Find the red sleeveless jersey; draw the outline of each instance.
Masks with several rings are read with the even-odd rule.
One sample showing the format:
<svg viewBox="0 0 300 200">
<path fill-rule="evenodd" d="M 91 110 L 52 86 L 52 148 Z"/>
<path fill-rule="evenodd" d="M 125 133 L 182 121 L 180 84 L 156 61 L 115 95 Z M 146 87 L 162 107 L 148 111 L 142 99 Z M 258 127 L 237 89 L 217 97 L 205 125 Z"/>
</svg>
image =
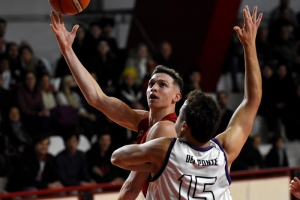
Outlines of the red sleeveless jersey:
<svg viewBox="0 0 300 200">
<path fill-rule="evenodd" d="M 149 118 L 142 119 L 138 126 L 138 131 L 137 142 L 138 144 L 142 144 L 146 142 L 146 139 L 149 131 L 151 127 L 149 127 Z M 177 119 L 176 113 L 175 112 L 167 115 L 159 121 L 170 121 L 175 123 Z M 149 183 L 149 181 L 147 180 L 143 183 L 142 190 L 142 191 L 145 197 L 146 197 L 148 187 Z"/>
</svg>

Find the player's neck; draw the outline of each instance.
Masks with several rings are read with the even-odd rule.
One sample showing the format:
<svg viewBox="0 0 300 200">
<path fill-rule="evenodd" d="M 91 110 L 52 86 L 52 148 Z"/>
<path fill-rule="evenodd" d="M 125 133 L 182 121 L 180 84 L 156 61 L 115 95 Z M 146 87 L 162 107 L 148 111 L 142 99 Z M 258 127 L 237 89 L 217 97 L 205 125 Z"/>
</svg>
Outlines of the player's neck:
<svg viewBox="0 0 300 200">
<path fill-rule="evenodd" d="M 193 136 L 189 134 L 185 134 L 184 136 L 180 138 L 180 140 L 190 144 L 197 147 L 202 148 L 208 147 L 209 146 L 209 142 L 203 143 L 198 142 L 197 140 L 192 137 Z"/>
<path fill-rule="evenodd" d="M 149 113 L 149 120 L 150 126 L 154 125 L 155 123 L 159 121 L 167 115 L 168 115 L 175 112 L 175 108 L 173 107 L 166 107 L 168 108 L 158 109 L 151 109 Z"/>
</svg>

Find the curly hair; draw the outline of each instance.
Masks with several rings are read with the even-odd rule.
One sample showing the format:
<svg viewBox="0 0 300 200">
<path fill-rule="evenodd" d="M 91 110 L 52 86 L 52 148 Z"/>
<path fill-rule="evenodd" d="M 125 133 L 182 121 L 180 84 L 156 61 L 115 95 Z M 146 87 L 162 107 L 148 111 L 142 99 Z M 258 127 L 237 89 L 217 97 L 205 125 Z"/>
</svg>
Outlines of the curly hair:
<svg viewBox="0 0 300 200">
<path fill-rule="evenodd" d="M 181 120 L 186 122 L 189 126 L 191 130 L 192 135 L 198 142 L 205 143 L 211 139 L 215 133 L 219 125 L 221 117 L 221 111 L 219 106 L 217 102 L 209 95 L 204 93 L 199 90 L 195 90 L 190 92 L 187 98 L 187 102 L 181 111 L 182 116 Z"/>
<path fill-rule="evenodd" d="M 172 77 L 174 81 L 174 84 L 178 85 L 180 89 L 180 92 L 182 92 L 183 86 L 183 80 L 179 74 L 178 72 L 177 72 L 173 69 L 166 67 L 162 65 L 158 65 L 155 69 L 152 74 L 152 76 L 155 74 L 159 73 L 163 73 L 168 75 Z"/>
</svg>

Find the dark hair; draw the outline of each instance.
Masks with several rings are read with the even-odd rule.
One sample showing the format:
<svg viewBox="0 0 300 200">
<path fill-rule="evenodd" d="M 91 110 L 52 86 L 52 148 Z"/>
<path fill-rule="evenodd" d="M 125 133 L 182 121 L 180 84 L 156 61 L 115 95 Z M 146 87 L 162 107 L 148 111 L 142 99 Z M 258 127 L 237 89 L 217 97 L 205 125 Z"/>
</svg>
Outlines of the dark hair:
<svg viewBox="0 0 300 200">
<path fill-rule="evenodd" d="M 26 48 L 31 54 L 34 54 L 33 50 L 30 46 L 26 45 L 22 46 L 19 48 L 19 55 L 21 55 Z"/>
<path fill-rule="evenodd" d="M 6 54 L 8 54 L 8 50 L 13 46 L 16 46 L 18 49 L 18 47 L 17 43 L 13 42 L 8 42 L 7 44 L 6 42 L 5 53 Z"/>
<path fill-rule="evenodd" d="M 199 90 L 195 90 L 190 92 L 187 98 L 187 104 L 181 110 L 182 118 L 181 120 L 186 122 L 189 125 L 192 135 L 198 142 L 205 143 L 211 139 L 215 133 L 219 125 L 221 117 L 221 111 L 219 106 L 217 102 L 209 95 L 204 93 Z"/>
<path fill-rule="evenodd" d="M 0 23 L 4 23 L 6 26 L 7 22 L 4 18 L 0 18 Z"/>
<path fill-rule="evenodd" d="M 158 65 L 155 69 L 152 74 L 152 76 L 155 74 L 159 73 L 163 73 L 168 75 L 172 77 L 174 81 L 174 84 L 178 85 L 180 89 L 180 92 L 182 92 L 183 86 L 183 81 L 181 77 L 178 72 L 177 72 L 173 69 L 160 65 Z"/>
<path fill-rule="evenodd" d="M 50 143 L 49 135 L 48 134 L 39 132 L 40 133 L 35 134 L 35 136 L 33 138 L 33 146 L 34 146 L 39 143 L 47 139 L 48 139 Z"/>
<path fill-rule="evenodd" d="M 218 102 L 219 100 L 221 95 L 224 94 L 228 97 L 228 93 L 225 91 L 220 91 L 216 92 L 216 98 Z"/>
<path fill-rule="evenodd" d="M 66 142 L 69 141 L 71 137 L 75 136 L 79 142 L 79 135 L 78 130 L 79 132 L 78 128 L 79 129 L 78 127 L 69 127 L 67 128 L 68 127 L 62 129 L 68 132 L 64 132 L 63 135 L 64 133 L 63 137 L 64 143 L 68 143 Z"/>
</svg>

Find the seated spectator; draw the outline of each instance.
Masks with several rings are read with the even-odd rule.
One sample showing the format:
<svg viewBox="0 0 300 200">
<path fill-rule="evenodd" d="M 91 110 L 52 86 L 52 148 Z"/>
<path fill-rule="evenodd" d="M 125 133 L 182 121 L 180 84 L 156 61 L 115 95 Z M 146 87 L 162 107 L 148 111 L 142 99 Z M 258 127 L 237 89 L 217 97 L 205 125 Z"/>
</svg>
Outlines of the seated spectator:
<svg viewBox="0 0 300 200">
<path fill-rule="evenodd" d="M 178 66 L 173 55 L 172 54 L 172 47 L 170 43 L 166 41 L 162 43 L 160 47 L 160 52 L 159 54 L 155 56 L 155 61 L 156 61 L 158 65 L 162 65 L 173 69 L 177 71 L 178 70 Z"/>
<path fill-rule="evenodd" d="M 251 168 L 251 163 L 249 161 L 251 160 L 252 156 L 252 142 L 250 137 L 249 136 L 246 142 L 241 150 L 241 151 L 235 160 L 232 164 L 231 169 L 231 171 L 240 171 L 247 170 Z"/>
<path fill-rule="evenodd" d="M 225 91 L 221 91 L 216 93 L 216 98 L 218 102 L 222 112 L 222 116 L 219 127 L 216 132 L 216 135 L 221 133 L 225 131 L 233 114 L 233 111 L 228 108 L 228 95 Z"/>
<path fill-rule="evenodd" d="M 249 161 L 249 165 L 250 169 L 255 169 L 253 170 L 260 169 L 264 168 L 264 160 L 259 150 L 259 145 L 260 147 L 261 143 L 262 138 L 258 135 L 256 135 L 251 138 L 252 143 L 251 160 Z"/>
<path fill-rule="evenodd" d="M 265 159 L 265 163 L 267 167 L 271 168 L 280 167 L 289 167 L 285 148 L 284 147 L 284 140 L 280 135 L 273 137 L 272 148 L 267 155 Z"/>
<path fill-rule="evenodd" d="M 134 109 L 137 109 L 144 110 L 144 108 L 141 102 L 142 94 L 141 90 L 140 89 L 136 84 L 137 74 L 134 68 L 126 68 L 123 73 L 122 76 L 122 83 L 118 90 L 119 92 L 119 99 L 124 102 L 130 107 Z"/>
<path fill-rule="evenodd" d="M 53 90 L 54 90 L 52 86 L 51 87 L 50 79 L 49 75 L 46 74 L 42 76 L 40 82 L 40 87 L 42 95 L 43 103 L 46 109 L 50 110 L 54 109 L 57 105 L 54 95 Z"/>
<path fill-rule="evenodd" d="M 64 186 L 58 181 L 58 177 L 57 175 L 55 158 L 50 154 L 49 155 L 48 150 L 50 143 L 48 136 L 42 133 L 37 136 L 34 141 L 33 148 L 23 157 L 20 168 L 19 172 L 20 172 L 19 180 L 21 183 L 23 190 L 33 190 L 51 188 L 61 188 Z"/>
<path fill-rule="evenodd" d="M 6 42 L 4 38 L 6 32 L 6 28 L 7 24 L 6 20 L 2 18 L 0 18 L 0 54 L 3 53 L 4 53 Z"/>
<path fill-rule="evenodd" d="M 49 127 L 50 113 L 48 109 L 46 109 L 43 103 L 42 94 L 40 90 L 36 85 L 36 81 L 34 73 L 30 72 L 27 72 L 25 77 L 25 81 L 24 85 L 20 86 L 17 91 L 17 102 L 19 106 L 22 116 L 22 118 L 26 124 L 27 127 L 30 132 L 34 132 L 41 128 L 45 129 Z"/>
<path fill-rule="evenodd" d="M 9 111 L 9 115 L 7 123 L 4 124 L 2 129 L 4 133 L 8 136 L 9 140 L 10 147 L 11 153 L 17 153 L 15 152 L 23 153 L 27 147 L 28 149 L 32 144 L 32 135 L 28 132 L 21 119 L 19 109 L 16 107 L 11 107 Z"/>
<path fill-rule="evenodd" d="M 82 102 L 81 104 L 81 99 L 79 95 L 76 91 L 77 87 L 76 83 L 71 75 L 67 75 L 69 76 L 64 77 L 62 82 L 61 89 L 57 94 L 56 96 L 57 102 L 59 106 L 70 106 L 78 110 L 78 113 L 80 117 L 80 122 L 83 126 L 84 128 L 84 132 L 83 134 L 87 136 L 91 140 L 92 136 L 96 134 L 96 130 L 94 129 L 96 125 L 96 117 L 94 114 L 90 113 L 84 108 Z"/>
<path fill-rule="evenodd" d="M 3 88 L 3 81 L 2 74 L 0 74 L 0 98 L 1 96 L 0 105 L 0 110 L 2 113 L 4 120 L 8 113 L 8 110 L 13 101 L 12 97 L 11 92 Z"/>
<path fill-rule="evenodd" d="M 148 51 L 148 47 L 144 44 L 139 44 L 136 50 L 132 52 L 126 62 L 125 69 L 129 67 L 131 68 L 132 67 L 136 70 L 137 74 L 137 84 L 140 85 L 147 72 L 147 64 L 151 57 Z"/>
<path fill-rule="evenodd" d="M 22 69 L 24 72 L 25 73 L 29 71 L 34 73 L 35 77 L 39 80 L 43 74 L 49 74 L 45 66 L 42 61 L 35 57 L 32 49 L 31 48 L 31 47 L 25 45 L 19 48 L 19 57 Z"/>
<path fill-rule="evenodd" d="M 11 89 L 10 88 L 11 80 L 11 73 L 9 64 L 9 60 L 7 56 L 5 54 L 1 54 L 3 55 L 0 55 L 0 74 L 2 74 L 3 84 L 2 82 L 2 87 L 7 90 Z"/>
<path fill-rule="evenodd" d="M 92 60 L 91 69 L 88 71 L 93 72 L 95 72 L 98 78 L 98 82 L 105 94 L 112 96 L 115 94 L 115 90 L 118 82 L 119 74 L 116 64 L 116 58 L 114 54 L 110 51 L 110 49 L 109 45 L 107 41 L 103 39 L 101 39 L 98 43 L 97 50 Z"/>
<path fill-rule="evenodd" d="M 24 74 L 19 58 L 19 51 L 18 46 L 16 43 L 12 42 L 6 44 L 6 49 L 5 54 L 8 58 L 10 63 L 9 62 L 11 74 L 11 85 L 14 87 L 22 83 Z"/>
<path fill-rule="evenodd" d="M 92 52 L 96 51 L 97 47 L 98 44 L 101 39 L 103 39 L 102 36 L 102 28 L 100 22 L 101 21 L 94 21 L 89 24 L 88 31 L 86 35 L 86 38 L 88 42 L 89 43 L 93 46 L 91 46 L 91 50 Z"/>
<path fill-rule="evenodd" d="M 263 27 L 261 27 L 258 31 L 256 40 L 256 44 L 257 54 L 259 61 L 260 65 L 263 66 L 270 62 L 272 58 L 272 48 L 271 44 L 268 39 L 268 33 L 269 33 L 267 28 Z"/>
<path fill-rule="evenodd" d="M 123 178 L 119 177 L 119 174 L 121 170 L 114 166 L 110 161 L 112 153 L 113 152 L 111 148 L 111 137 L 109 133 L 108 132 L 104 132 L 104 133 L 98 136 L 98 140 L 86 154 L 87 156 L 89 174 L 91 175 L 92 179 L 99 183 L 120 182 L 124 182 Z"/>
<path fill-rule="evenodd" d="M 110 18 L 104 18 L 102 21 L 102 26 L 103 32 L 102 37 L 107 40 L 112 52 L 117 55 L 118 53 L 118 46 L 116 40 L 112 35 L 114 27 L 115 21 L 114 23 L 114 19 Z"/>
<path fill-rule="evenodd" d="M 65 133 L 64 137 L 65 149 L 56 156 L 57 170 L 60 182 L 65 186 L 73 186 L 86 185 L 90 185 L 94 183 L 91 179 L 88 174 L 87 167 L 87 163 L 85 154 L 77 149 L 77 148 L 79 141 L 79 135 L 74 132 L 74 130 L 72 130 L 67 133 Z"/>
</svg>

